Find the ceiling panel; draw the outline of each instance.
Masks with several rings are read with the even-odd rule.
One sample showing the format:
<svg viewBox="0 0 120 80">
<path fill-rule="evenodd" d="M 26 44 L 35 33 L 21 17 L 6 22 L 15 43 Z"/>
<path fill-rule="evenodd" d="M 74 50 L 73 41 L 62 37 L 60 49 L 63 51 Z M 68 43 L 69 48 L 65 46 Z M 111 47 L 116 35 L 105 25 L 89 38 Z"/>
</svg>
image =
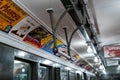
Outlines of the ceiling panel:
<svg viewBox="0 0 120 80">
<path fill-rule="evenodd" d="M 120 17 L 119 13 L 120 15 L 120 9 L 119 11 L 120 7 L 119 3 L 120 5 L 120 0 L 93 0 L 95 12 L 96 12 L 96 16 L 100 32 L 100 40 L 102 43 L 100 44 L 105 45 L 115 43 L 120 43 L 120 25 L 119 20 L 120 22 Z"/>
<path fill-rule="evenodd" d="M 92 5 L 91 9 L 94 14 L 91 16 L 95 16 L 95 19 L 94 19 L 97 23 L 98 28 L 100 33 L 99 34 L 99 40 L 101 43 L 101 48 L 102 46 L 111 45 L 119 45 L 120 43 L 120 21 L 119 23 L 120 19 L 120 0 L 88 0 L 88 2 L 92 2 L 92 4 L 90 3 L 88 3 L 90 7 Z M 117 57 L 113 57 L 115 58 L 109 58 L 105 59 L 107 58 L 104 59 L 105 61 L 106 66 L 112 66 L 119 65 L 118 62 L 119 62 L 119 58 Z"/>
</svg>

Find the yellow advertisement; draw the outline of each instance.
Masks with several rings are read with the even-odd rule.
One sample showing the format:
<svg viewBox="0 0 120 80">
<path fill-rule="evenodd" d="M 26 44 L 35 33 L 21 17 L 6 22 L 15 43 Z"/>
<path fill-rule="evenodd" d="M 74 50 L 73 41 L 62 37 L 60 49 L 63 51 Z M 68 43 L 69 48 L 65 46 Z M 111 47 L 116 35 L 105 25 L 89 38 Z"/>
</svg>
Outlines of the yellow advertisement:
<svg viewBox="0 0 120 80">
<path fill-rule="evenodd" d="M 41 40 L 41 44 L 43 45 L 47 43 L 48 45 L 49 41 L 52 41 L 53 37 L 51 34 L 50 36 L 46 37 Z M 58 39 L 56 39 L 57 46 L 61 45 L 62 44 L 64 43 Z M 54 44 L 52 42 L 51 48 L 53 48 Z"/>
<path fill-rule="evenodd" d="M 0 0 L 0 30 L 4 30 L 5 28 L 9 26 L 13 27 L 20 21 L 27 16 L 28 16 L 26 13 L 15 4 L 10 0 Z"/>
</svg>

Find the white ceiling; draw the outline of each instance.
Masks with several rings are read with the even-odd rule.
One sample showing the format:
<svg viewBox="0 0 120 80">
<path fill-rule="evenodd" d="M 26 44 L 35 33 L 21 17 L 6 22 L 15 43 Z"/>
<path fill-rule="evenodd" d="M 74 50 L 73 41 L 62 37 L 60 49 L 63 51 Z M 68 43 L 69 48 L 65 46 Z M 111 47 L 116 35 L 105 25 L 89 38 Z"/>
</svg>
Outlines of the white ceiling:
<svg viewBox="0 0 120 80">
<path fill-rule="evenodd" d="M 116 43 L 120 43 L 120 0 L 93 0 L 93 4 L 96 16 L 97 24 L 98 24 L 98 28 L 100 32 L 100 38 L 99 38 L 102 43 L 101 44 L 102 46 L 111 44 Z"/>
<path fill-rule="evenodd" d="M 87 1 L 90 2 L 92 1 L 92 5 L 91 3 L 88 4 L 93 6 L 91 8 L 94 18 L 94 19 L 96 23 L 95 25 L 98 27 L 99 31 L 99 41 L 101 42 L 101 46 L 110 45 L 114 44 L 112 45 L 119 44 L 120 46 L 120 0 L 89 0 Z M 108 58 L 110 59 L 105 59 L 107 67 L 108 66 L 118 65 L 118 62 L 120 59 L 114 59 Z"/>
</svg>

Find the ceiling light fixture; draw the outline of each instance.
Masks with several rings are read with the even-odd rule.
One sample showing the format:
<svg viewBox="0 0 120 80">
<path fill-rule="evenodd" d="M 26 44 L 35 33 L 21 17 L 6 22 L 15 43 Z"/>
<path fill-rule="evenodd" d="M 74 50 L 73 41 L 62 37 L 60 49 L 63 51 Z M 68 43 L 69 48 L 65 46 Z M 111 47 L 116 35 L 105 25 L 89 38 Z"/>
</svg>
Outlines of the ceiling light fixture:
<svg viewBox="0 0 120 80">
<path fill-rule="evenodd" d="M 44 62 L 43 60 L 43 64 L 47 64 L 48 65 L 52 63 L 50 60 L 45 60 Z"/>
<path fill-rule="evenodd" d="M 92 50 L 90 46 L 88 46 L 87 51 L 89 54 L 90 52 L 91 54 Z"/>
<path fill-rule="evenodd" d="M 25 52 L 21 51 L 18 53 L 18 56 L 23 57 L 25 56 Z"/>
<path fill-rule="evenodd" d="M 81 71 L 77 71 L 75 72 L 81 75 L 83 73 Z"/>
<path fill-rule="evenodd" d="M 94 57 L 94 62 L 98 62 L 99 61 L 97 57 Z"/>
<path fill-rule="evenodd" d="M 60 64 L 56 63 L 55 64 L 54 62 L 53 67 L 60 67 Z"/>
<path fill-rule="evenodd" d="M 69 67 L 65 67 L 66 70 L 71 70 L 71 68 Z"/>
</svg>

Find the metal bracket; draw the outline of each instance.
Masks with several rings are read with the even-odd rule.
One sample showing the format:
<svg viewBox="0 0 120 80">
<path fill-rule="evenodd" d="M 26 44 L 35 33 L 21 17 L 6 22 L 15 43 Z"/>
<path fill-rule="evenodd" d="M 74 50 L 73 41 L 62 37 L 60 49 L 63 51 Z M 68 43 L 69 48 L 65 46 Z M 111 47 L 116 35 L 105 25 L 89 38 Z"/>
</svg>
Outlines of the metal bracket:
<svg viewBox="0 0 120 80">
<path fill-rule="evenodd" d="M 71 58 L 70 51 L 70 47 L 73 36 L 75 33 L 79 28 L 77 26 L 76 30 L 75 28 L 71 35 L 69 39 L 68 41 L 68 39 L 67 28 L 65 26 L 63 29 L 65 33 L 66 40 L 67 44 L 67 48 L 68 54 Z"/>
<path fill-rule="evenodd" d="M 52 8 L 50 8 L 46 9 L 49 14 L 50 18 L 52 31 L 53 35 L 53 40 L 54 44 L 53 51 L 55 56 L 57 52 L 58 52 L 56 40 L 57 33 L 56 30 L 59 25 L 64 17 L 67 13 L 69 10 L 73 9 L 70 5 L 61 15 L 58 20 L 56 24 L 55 25 L 54 27 L 53 20 L 53 12 L 54 12 Z"/>
</svg>

